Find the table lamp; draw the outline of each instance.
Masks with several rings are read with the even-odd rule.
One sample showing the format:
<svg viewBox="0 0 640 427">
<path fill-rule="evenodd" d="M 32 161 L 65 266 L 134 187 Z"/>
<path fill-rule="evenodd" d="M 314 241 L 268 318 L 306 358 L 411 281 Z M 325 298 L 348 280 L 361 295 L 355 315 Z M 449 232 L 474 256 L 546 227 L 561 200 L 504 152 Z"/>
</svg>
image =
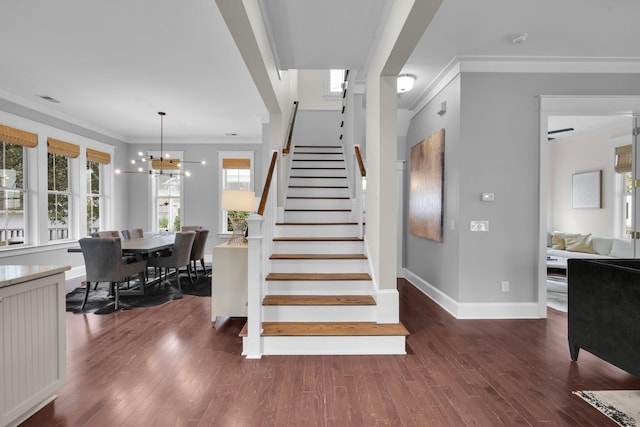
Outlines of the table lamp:
<svg viewBox="0 0 640 427">
<path fill-rule="evenodd" d="M 221 198 L 221 209 L 227 211 L 232 227 L 233 232 L 227 244 L 230 245 L 241 245 L 247 243 L 244 233 L 246 222 L 245 218 L 239 214 L 242 212 L 253 212 L 255 203 L 255 193 L 251 191 L 241 190 L 223 190 Z"/>
</svg>

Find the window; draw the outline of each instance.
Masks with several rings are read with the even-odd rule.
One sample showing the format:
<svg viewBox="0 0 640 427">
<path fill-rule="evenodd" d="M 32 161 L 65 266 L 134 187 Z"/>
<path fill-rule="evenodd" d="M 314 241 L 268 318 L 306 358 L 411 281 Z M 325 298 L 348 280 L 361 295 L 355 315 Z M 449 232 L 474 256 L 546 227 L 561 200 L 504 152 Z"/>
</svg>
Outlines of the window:
<svg viewBox="0 0 640 427">
<path fill-rule="evenodd" d="M 52 241 L 69 239 L 71 237 L 69 231 L 71 227 L 71 202 L 72 198 L 70 182 L 70 159 L 78 157 L 79 153 L 79 146 L 51 138 L 48 138 L 47 168 L 48 184 L 48 198 L 47 202 L 48 218 L 49 222 L 48 227 L 48 240 Z"/>
<path fill-rule="evenodd" d="M 154 189 L 155 225 L 156 231 L 180 231 L 181 188 L 181 176 L 164 175 L 158 175 L 153 177 Z"/>
<path fill-rule="evenodd" d="M 242 190 L 253 191 L 253 171 L 252 167 L 253 161 L 253 152 L 220 152 L 219 154 L 221 177 L 220 176 L 221 188 L 220 195 L 224 189 Z M 222 211 L 220 226 L 221 233 L 228 233 L 232 232 L 232 228 L 227 211 Z M 246 212 L 243 216 L 249 216 Z"/>
<path fill-rule="evenodd" d="M 86 177 L 87 181 L 86 188 L 86 194 L 87 202 L 86 206 L 87 226 L 87 236 L 93 233 L 103 229 L 104 196 L 103 169 L 102 165 L 110 163 L 111 156 L 107 153 L 87 148 L 86 151 Z"/>
<path fill-rule="evenodd" d="M 621 213 L 616 215 L 616 231 L 617 237 L 624 238 L 630 238 L 633 224 L 633 181 L 632 174 L 633 152 L 631 144 L 615 147 L 614 169 L 616 173 L 616 198 L 618 207 L 615 211 Z"/>
<path fill-rule="evenodd" d="M 329 71 L 329 95 L 338 95 L 342 94 L 343 90 L 344 90 L 343 85 L 345 73 L 345 70 L 341 69 L 333 69 Z"/>
<path fill-rule="evenodd" d="M 23 244 L 25 240 L 25 185 L 24 161 L 26 148 L 20 145 L 10 143 L 2 141 L 0 147 L 0 246 Z"/>
</svg>

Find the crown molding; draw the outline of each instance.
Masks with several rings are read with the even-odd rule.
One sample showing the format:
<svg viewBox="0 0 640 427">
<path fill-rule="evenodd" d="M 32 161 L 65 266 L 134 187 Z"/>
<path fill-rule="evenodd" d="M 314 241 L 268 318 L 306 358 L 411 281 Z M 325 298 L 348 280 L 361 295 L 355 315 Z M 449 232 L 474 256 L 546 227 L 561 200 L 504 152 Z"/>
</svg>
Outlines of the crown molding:
<svg viewBox="0 0 640 427">
<path fill-rule="evenodd" d="M 588 74 L 640 74 L 640 58 L 622 58 L 610 57 L 604 58 L 588 57 L 516 57 L 494 56 L 457 56 L 452 59 L 416 99 L 409 109 L 415 115 L 452 81 L 461 73 L 485 72 L 498 73 L 565 73 Z"/>
<path fill-rule="evenodd" d="M 89 123 L 81 120 L 36 101 L 2 87 L 0 87 L 0 98 L 20 106 L 51 117 L 85 129 L 123 142 L 129 142 L 129 139 L 119 134 L 104 129 Z"/>
<path fill-rule="evenodd" d="M 168 138 L 163 138 L 163 144 L 174 144 L 177 146 L 188 144 L 196 144 L 209 145 L 213 144 L 222 145 L 258 145 L 262 144 L 262 140 L 259 138 L 248 138 L 229 137 L 225 138 L 178 138 L 174 139 Z M 130 144 L 152 144 L 159 145 L 159 138 L 131 138 L 129 141 Z"/>
</svg>

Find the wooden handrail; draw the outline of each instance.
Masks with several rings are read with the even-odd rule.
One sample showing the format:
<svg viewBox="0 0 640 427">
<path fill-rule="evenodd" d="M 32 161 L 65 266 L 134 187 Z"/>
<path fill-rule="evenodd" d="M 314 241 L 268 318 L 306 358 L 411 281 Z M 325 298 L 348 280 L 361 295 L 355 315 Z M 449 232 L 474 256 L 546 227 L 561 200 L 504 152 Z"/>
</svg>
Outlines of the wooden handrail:
<svg viewBox="0 0 640 427">
<path fill-rule="evenodd" d="M 269 192 L 271 184 L 273 173 L 274 173 L 277 159 L 277 153 L 275 150 L 272 155 L 271 161 L 262 194 L 259 206 L 257 213 L 260 215 L 263 215 L 268 197 Z"/>
<path fill-rule="evenodd" d="M 287 155 L 290 151 L 294 126 L 298 108 L 298 101 L 294 101 L 290 119 L 288 129 L 287 140 L 285 145 L 283 149 L 283 154 Z"/>
<path fill-rule="evenodd" d="M 354 147 L 360 171 L 362 177 L 366 177 L 366 170 L 362 156 L 360 151 L 360 147 L 356 145 Z"/>
</svg>

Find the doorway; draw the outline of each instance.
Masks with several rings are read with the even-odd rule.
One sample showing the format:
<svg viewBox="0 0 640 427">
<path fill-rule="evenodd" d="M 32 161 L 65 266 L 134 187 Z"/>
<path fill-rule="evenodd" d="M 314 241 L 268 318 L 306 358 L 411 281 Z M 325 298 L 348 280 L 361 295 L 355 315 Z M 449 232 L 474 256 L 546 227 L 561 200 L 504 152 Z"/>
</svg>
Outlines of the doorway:
<svg viewBox="0 0 640 427">
<path fill-rule="evenodd" d="M 540 198 L 539 231 L 538 302 L 539 317 L 546 318 L 547 302 L 547 259 L 548 231 L 563 228 L 586 230 L 576 232 L 587 234 L 592 229 L 591 235 L 614 236 L 614 220 L 616 213 L 614 209 L 616 195 L 612 187 L 616 178 L 613 164 L 615 160 L 615 146 L 622 142 L 615 139 L 626 135 L 630 139 L 634 117 L 640 113 L 640 97 L 576 97 L 540 96 Z M 556 159 L 558 150 L 550 144 L 564 138 L 566 151 L 571 138 L 577 136 L 579 132 L 569 131 L 548 134 L 549 130 L 586 128 L 591 124 L 595 133 L 597 122 L 610 122 L 607 126 L 624 128 L 611 134 L 604 150 L 605 154 L 600 154 L 582 166 L 573 162 L 578 158 L 587 157 L 584 147 L 569 160 L 560 161 Z M 566 219 L 578 208 L 573 208 L 573 176 L 579 172 L 602 171 L 600 207 L 581 211 L 579 223 Z M 587 139 L 578 137 L 572 143 L 577 144 Z M 558 174 L 565 175 L 561 185 L 557 184 L 562 178 Z M 640 151 L 634 148 L 633 154 L 637 156 Z M 575 125 L 567 124 L 567 119 L 572 120 Z M 637 217 L 639 209 L 632 209 Z M 601 160 L 607 163 L 598 164 L 596 160 Z M 633 242 L 632 252 L 638 243 Z M 556 140 L 548 141 L 553 136 Z M 638 176 L 634 169 L 633 176 Z M 632 206 L 636 203 L 634 197 Z"/>
</svg>

